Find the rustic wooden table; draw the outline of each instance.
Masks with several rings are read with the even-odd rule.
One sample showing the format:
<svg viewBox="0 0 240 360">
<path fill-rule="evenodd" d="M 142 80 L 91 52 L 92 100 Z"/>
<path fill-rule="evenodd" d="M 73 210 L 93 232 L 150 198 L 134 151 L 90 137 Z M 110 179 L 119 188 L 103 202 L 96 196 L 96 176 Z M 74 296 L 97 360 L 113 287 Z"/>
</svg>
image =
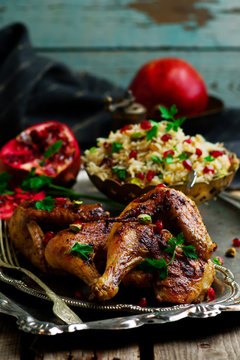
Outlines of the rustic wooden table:
<svg viewBox="0 0 240 360">
<path fill-rule="evenodd" d="M 30 32 L 33 45 L 40 54 L 63 62 L 76 71 L 86 71 L 115 83 L 126 88 L 138 68 L 144 63 L 152 59 L 168 56 L 179 57 L 187 60 L 201 73 L 205 80 L 210 94 L 222 98 L 227 109 L 234 109 L 238 112 L 240 106 L 239 99 L 240 84 L 239 67 L 240 43 L 240 6 L 238 0 L 204 0 L 170 0 L 166 1 L 132 0 L 72 0 L 68 1 L 52 0 L 0 0 L 0 25 L 4 26 L 16 21 L 26 23 Z M 159 326 L 152 326 L 126 331 L 89 331 L 53 337 L 36 336 L 19 331 L 13 318 L 0 313 L 0 356 L 2 360 L 29 359 L 99 359 L 103 360 L 118 359 L 124 360 L 139 359 L 143 360 L 160 359 L 177 360 L 196 359 L 240 359 L 240 313 L 226 313 L 215 318 L 194 320 L 188 319 L 176 323 Z M 239 131 L 235 136 L 235 140 L 239 139 Z M 1 291 L 5 290 L 5 285 L 1 285 Z"/>
</svg>

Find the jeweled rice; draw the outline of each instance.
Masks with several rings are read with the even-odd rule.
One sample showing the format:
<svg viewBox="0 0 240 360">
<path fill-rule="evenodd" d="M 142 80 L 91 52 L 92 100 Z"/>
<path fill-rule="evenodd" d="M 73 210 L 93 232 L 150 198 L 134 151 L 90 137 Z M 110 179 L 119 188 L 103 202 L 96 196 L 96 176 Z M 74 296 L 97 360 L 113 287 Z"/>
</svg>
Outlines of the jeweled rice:
<svg viewBox="0 0 240 360">
<path fill-rule="evenodd" d="M 163 183 L 170 186 L 176 184 L 186 181 L 188 173 L 191 168 L 195 170 L 197 174 L 197 182 L 208 182 L 217 177 L 225 176 L 228 172 L 231 166 L 232 159 L 229 152 L 225 149 L 221 143 L 213 143 L 206 141 L 202 135 L 191 136 L 185 135 L 182 129 L 172 130 L 166 131 L 167 121 L 162 121 L 158 123 L 144 120 L 141 124 L 125 126 L 123 129 L 110 133 L 108 138 L 97 138 L 97 146 L 85 151 L 84 160 L 85 168 L 90 175 L 97 175 L 101 180 L 112 179 L 122 183 L 134 183 L 142 187 Z"/>
</svg>

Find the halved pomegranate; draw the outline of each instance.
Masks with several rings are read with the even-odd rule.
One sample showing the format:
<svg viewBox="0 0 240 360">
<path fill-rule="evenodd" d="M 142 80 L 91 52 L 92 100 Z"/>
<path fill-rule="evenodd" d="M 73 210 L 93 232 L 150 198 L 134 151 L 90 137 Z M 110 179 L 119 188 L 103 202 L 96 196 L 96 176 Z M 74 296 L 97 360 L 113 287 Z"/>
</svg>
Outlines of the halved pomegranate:
<svg viewBox="0 0 240 360">
<path fill-rule="evenodd" d="M 0 172 L 4 171 L 13 175 L 15 184 L 22 180 L 26 173 L 30 172 L 32 168 L 36 168 L 35 173 L 39 175 L 54 177 L 54 182 L 65 184 L 75 179 L 79 171 L 81 163 L 81 159 L 80 150 L 76 139 L 70 128 L 65 124 L 53 121 L 47 121 L 31 126 L 22 131 L 16 138 L 11 140 L 3 146 L 0 152 Z M 58 145 L 54 152 L 54 145 Z"/>
</svg>

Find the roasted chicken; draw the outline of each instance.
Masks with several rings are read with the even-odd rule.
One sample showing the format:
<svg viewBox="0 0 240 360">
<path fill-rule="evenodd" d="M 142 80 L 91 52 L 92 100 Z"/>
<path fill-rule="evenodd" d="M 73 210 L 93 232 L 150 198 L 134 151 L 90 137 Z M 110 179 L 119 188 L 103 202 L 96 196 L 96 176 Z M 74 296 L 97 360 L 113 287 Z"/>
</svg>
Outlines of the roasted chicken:
<svg viewBox="0 0 240 360">
<path fill-rule="evenodd" d="M 210 238 L 204 225 L 196 205 L 182 193 L 175 190 L 162 187 L 156 187 L 155 189 L 132 201 L 121 214 L 117 222 L 113 226 L 110 234 L 108 238 L 107 249 L 107 260 L 105 272 L 98 280 L 93 288 L 93 292 L 98 300 L 107 300 L 113 297 L 118 291 L 118 286 L 121 281 L 137 264 L 141 262 L 146 258 L 159 259 L 164 258 L 168 264 L 172 257 L 164 251 L 168 241 L 182 231 L 186 243 L 194 246 L 198 255 L 198 260 L 189 259 L 181 253 L 181 249 L 177 246 L 175 259 L 169 267 L 169 276 L 164 280 L 160 281 L 159 278 L 153 281 L 156 296 L 159 301 L 181 302 L 191 302 L 199 298 L 203 297 L 213 281 L 214 273 L 214 267 L 210 259 L 215 246 Z M 151 216 L 153 223 L 152 225 L 142 225 L 136 222 L 136 220 L 140 214 L 147 214 Z M 164 229 L 159 231 L 155 223 L 161 219 Z M 172 231 L 165 230 L 167 228 Z"/>
<path fill-rule="evenodd" d="M 188 303 L 202 300 L 213 281 L 215 270 L 210 258 L 215 246 L 208 234 L 195 204 L 182 193 L 172 189 L 157 186 L 155 189 L 131 202 L 117 218 L 110 218 L 100 205 L 73 205 L 69 199 L 64 204 L 56 205 L 52 211 L 36 210 L 34 201 L 28 201 L 19 205 L 8 222 L 9 234 L 16 247 L 22 252 L 25 257 L 41 270 L 47 272 L 62 272 L 74 274 L 86 283 L 91 289 L 91 299 L 102 301 L 110 299 L 117 294 L 121 280 L 126 285 L 145 287 L 149 286 L 153 287 L 157 300 L 178 303 Z M 183 233 L 185 244 L 193 245 L 198 257 L 194 259 L 186 257 L 180 245 L 175 247 L 174 257 L 166 251 L 170 239 L 175 238 L 179 233 Z M 150 273 L 137 268 L 146 259 L 165 260 L 168 272 L 167 276 L 161 281 L 158 268 Z M 72 250 L 75 243 L 91 246 L 91 252 L 87 258 L 77 256 Z M 68 226 L 77 221 L 81 221 L 82 225 L 81 230 L 75 234 Z M 147 214 L 152 220 L 150 224 L 142 224 L 139 220 L 140 214 Z M 54 235 L 47 243 L 45 240 L 48 230 L 54 230 Z M 163 225 L 161 229 L 157 225 L 160 220 Z M 105 266 L 102 270 L 100 264 Z"/>
</svg>

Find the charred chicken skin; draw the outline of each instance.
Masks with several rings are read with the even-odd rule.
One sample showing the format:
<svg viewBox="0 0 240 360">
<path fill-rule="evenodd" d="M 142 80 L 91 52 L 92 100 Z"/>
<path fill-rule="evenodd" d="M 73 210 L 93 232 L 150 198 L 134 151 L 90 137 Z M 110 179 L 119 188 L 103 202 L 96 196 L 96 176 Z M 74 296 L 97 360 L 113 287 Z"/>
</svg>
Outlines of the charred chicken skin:
<svg viewBox="0 0 240 360">
<path fill-rule="evenodd" d="M 176 303 L 188 303 L 198 301 L 202 299 L 211 285 L 215 273 L 213 264 L 210 258 L 215 245 L 210 238 L 194 203 L 179 191 L 162 187 L 157 188 L 131 202 L 117 218 L 109 218 L 109 214 L 99 205 L 73 205 L 69 199 L 64 205 L 56 205 L 52 211 L 36 210 L 34 201 L 27 201 L 18 206 L 8 222 L 9 234 L 14 244 L 30 262 L 44 272 L 59 271 L 75 275 L 85 282 L 91 289 L 91 299 L 102 301 L 110 299 L 117 294 L 121 280 L 126 285 L 132 285 L 141 287 L 152 286 L 158 301 L 164 301 Z M 198 259 L 190 259 L 184 255 L 180 246 L 176 247 L 175 256 L 172 262 L 171 255 L 165 252 L 169 240 L 179 233 L 183 233 L 185 242 L 195 247 Z M 138 269 L 137 265 L 147 258 L 171 262 L 168 268 L 168 276 L 162 281 L 159 277 L 159 271 L 148 273 Z M 91 246 L 92 250 L 87 259 L 76 255 L 71 250 L 76 243 Z M 152 224 L 140 224 L 138 218 L 142 214 L 146 214 L 152 217 Z M 81 220 L 82 226 L 80 231 L 75 233 L 69 228 L 70 224 Z M 50 228 L 56 230 L 54 235 L 46 244 L 45 237 Z M 99 271 L 99 259 L 106 260 L 104 272 Z M 159 229 L 156 224 L 159 219 L 163 222 L 163 229 Z"/>
</svg>

